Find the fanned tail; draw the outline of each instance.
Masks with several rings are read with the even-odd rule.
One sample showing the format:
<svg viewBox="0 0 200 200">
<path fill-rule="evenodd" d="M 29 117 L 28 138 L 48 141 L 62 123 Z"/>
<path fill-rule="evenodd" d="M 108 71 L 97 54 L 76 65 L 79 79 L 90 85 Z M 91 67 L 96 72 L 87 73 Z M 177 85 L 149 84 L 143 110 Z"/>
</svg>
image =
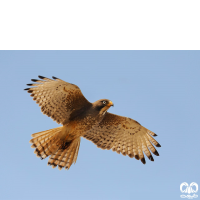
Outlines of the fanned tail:
<svg viewBox="0 0 200 200">
<path fill-rule="evenodd" d="M 61 138 L 62 134 L 61 132 L 62 132 L 63 127 L 60 127 L 56 128 L 40 132 L 31 135 L 33 137 L 30 141 L 31 144 L 32 142 L 32 148 L 36 148 L 34 152 L 36 156 L 41 158 L 42 159 L 46 158 L 46 157 L 50 156 L 48 163 L 48 165 L 51 165 L 54 169 L 57 165 L 60 170 L 64 167 L 66 168 L 64 169 L 69 169 L 72 164 L 76 162 L 78 154 L 80 143 L 80 137 L 74 139 L 70 141 L 65 141 Z"/>
<path fill-rule="evenodd" d="M 30 143 L 33 143 L 31 147 L 34 148 L 36 148 L 34 152 L 36 155 L 36 156 L 41 158 L 42 159 L 46 158 L 47 157 L 53 153 L 58 149 L 62 142 L 59 136 L 60 131 L 61 133 L 62 127 L 57 127 L 59 128 L 56 128 L 40 132 L 30 135 L 33 137 L 30 141 Z"/>
<path fill-rule="evenodd" d="M 75 139 L 70 142 L 65 143 L 65 145 L 60 147 L 56 152 L 52 154 L 50 158 L 49 157 L 48 165 L 51 165 L 54 169 L 57 165 L 59 170 L 63 169 L 61 168 L 69 169 L 72 164 L 72 163 L 76 163 L 77 158 L 80 145 L 80 137 Z"/>
</svg>

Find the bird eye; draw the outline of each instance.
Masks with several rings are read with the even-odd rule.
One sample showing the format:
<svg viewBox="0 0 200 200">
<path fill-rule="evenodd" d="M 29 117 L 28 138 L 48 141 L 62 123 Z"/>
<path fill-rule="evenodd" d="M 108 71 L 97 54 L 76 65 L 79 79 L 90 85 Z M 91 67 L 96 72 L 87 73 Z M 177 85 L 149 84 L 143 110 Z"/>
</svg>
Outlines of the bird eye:
<svg viewBox="0 0 200 200">
<path fill-rule="evenodd" d="M 106 104 L 106 101 L 103 101 L 103 104 Z"/>
</svg>

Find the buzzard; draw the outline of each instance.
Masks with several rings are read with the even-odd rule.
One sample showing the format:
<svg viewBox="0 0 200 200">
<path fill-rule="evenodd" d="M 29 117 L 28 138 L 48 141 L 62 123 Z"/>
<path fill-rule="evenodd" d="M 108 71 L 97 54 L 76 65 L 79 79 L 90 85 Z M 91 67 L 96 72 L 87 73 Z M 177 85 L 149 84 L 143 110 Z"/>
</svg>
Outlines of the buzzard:
<svg viewBox="0 0 200 200">
<path fill-rule="evenodd" d="M 142 126 L 141 124 L 134 120 L 127 117 L 120 116 L 107 112 L 109 108 L 113 105 L 112 101 L 105 99 L 101 99 L 91 104 L 84 96 L 78 86 L 64 81 L 58 78 L 54 77 L 51 79 L 41 76 L 37 76 L 42 80 L 32 79 L 31 80 L 36 83 L 26 85 L 31 86 L 35 86 L 26 89 L 41 108 L 42 112 L 62 126 L 52 129 L 32 134 L 32 138 L 30 142 L 35 150 L 36 155 L 42 159 L 50 156 L 48 164 L 55 168 L 57 165 L 60 170 L 61 168 L 69 169 L 72 164 L 76 162 L 80 144 L 81 136 L 91 141 L 100 148 L 115 151 L 120 154 L 127 155 L 132 158 L 134 157 L 139 160 L 144 164 L 146 163 L 144 156 L 144 152 L 151 161 L 154 161 L 151 152 L 157 156 L 160 156 L 154 146 L 160 147 L 160 144 L 151 136 L 156 136 L 156 134 Z"/>
</svg>

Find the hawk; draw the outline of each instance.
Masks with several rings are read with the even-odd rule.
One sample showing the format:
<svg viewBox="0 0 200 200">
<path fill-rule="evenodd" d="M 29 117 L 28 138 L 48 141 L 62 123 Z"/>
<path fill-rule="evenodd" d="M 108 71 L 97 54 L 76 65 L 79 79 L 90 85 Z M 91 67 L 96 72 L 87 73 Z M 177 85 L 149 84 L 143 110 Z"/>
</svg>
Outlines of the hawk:
<svg viewBox="0 0 200 200">
<path fill-rule="evenodd" d="M 160 144 L 151 136 L 156 136 L 156 134 L 144 127 L 136 121 L 127 117 L 120 116 L 107 112 L 110 107 L 114 105 L 109 99 L 101 99 L 91 104 L 84 96 L 78 86 L 64 81 L 53 76 L 53 80 L 42 76 L 37 76 L 42 80 L 32 79 L 31 80 L 36 83 L 26 85 L 35 87 L 25 89 L 33 98 L 40 107 L 42 112 L 62 126 L 52 129 L 32 134 L 32 138 L 30 142 L 35 149 L 34 153 L 43 160 L 50 155 L 48 164 L 55 168 L 57 165 L 60 170 L 61 168 L 69 169 L 72 163 L 76 163 L 81 139 L 83 137 L 91 141 L 100 148 L 109 150 L 111 149 L 119 154 L 127 155 L 132 158 L 134 157 L 139 160 L 144 164 L 146 163 L 144 154 L 152 161 L 154 161 L 151 152 L 157 156 L 160 156 L 154 146 L 160 147 Z"/>
</svg>

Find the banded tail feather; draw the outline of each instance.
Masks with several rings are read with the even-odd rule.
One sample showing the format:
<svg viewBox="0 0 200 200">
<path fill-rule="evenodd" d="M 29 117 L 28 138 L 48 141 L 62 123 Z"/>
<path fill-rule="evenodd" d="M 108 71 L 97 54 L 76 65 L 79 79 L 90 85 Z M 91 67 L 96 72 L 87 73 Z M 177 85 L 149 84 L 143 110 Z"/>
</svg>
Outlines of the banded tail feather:
<svg viewBox="0 0 200 200">
<path fill-rule="evenodd" d="M 44 159 L 49 156 L 50 156 L 48 163 L 48 165 L 51 165 L 54 169 L 57 165 L 60 170 L 63 168 L 68 169 L 69 169 L 72 164 L 76 162 L 78 155 L 79 148 L 80 144 L 80 137 L 73 140 L 69 142 L 66 142 L 61 139 L 61 134 L 63 127 L 60 127 L 56 128 L 40 132 L 32 134 L 31 136 L 34 137 L 29 141 L 33 145 L 30 147 L 35 148 L 34 154 L 35 152 L 36 156 L 42 158 L 40 159 Z"/>
</svg>

